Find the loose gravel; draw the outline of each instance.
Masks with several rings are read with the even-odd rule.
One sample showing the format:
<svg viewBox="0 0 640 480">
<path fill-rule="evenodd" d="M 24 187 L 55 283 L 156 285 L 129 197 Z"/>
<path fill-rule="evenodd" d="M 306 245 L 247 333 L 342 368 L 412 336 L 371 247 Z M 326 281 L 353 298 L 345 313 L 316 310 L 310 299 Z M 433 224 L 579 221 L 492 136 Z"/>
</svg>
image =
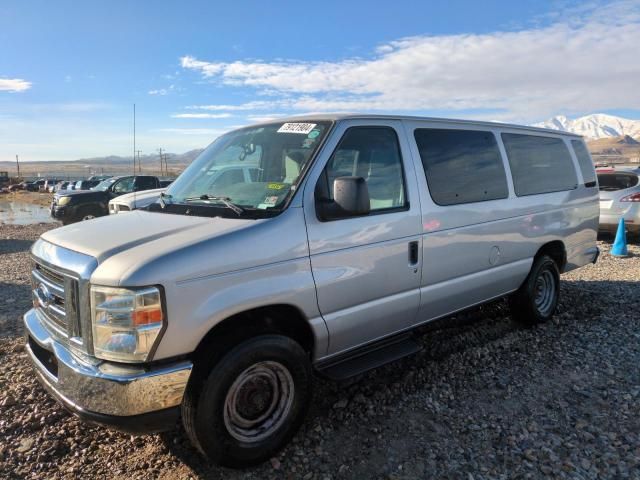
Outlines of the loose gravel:
<svg viewBox="0 0 640 480">
<path fill-rule="evenodd" d="M 421 337 L 423 351 L 411 357 L 369 373 L 351 383 L 341 385 L 318 379 L 312 408 L 300 432 L 281 454 L 255 469 L 235 471 L 207 465 L 190 446 L 181 429 L 169 434 L 135 437 L 84 424 L 58 406 L 36 382 L 22 346 L 20 316 L 29 306 L 28 247 L 49 225 L 2 226 L 0 230 L 0 478 L 155 478 L 168 479 L 185 478 L 398 479 L 427 478 L 499 479 L 526 478 L 640 478 L 640 246 L 630 246 L 631 258 L 617 259 L 607 253 L 611 244 L 599 242 L 603 253 L 598 263 L 564 275 L 559 311 L 552 322 L 528 329 L 511 323 L 504 300 L 493 303 L 430 326 Z"/>
</svg>

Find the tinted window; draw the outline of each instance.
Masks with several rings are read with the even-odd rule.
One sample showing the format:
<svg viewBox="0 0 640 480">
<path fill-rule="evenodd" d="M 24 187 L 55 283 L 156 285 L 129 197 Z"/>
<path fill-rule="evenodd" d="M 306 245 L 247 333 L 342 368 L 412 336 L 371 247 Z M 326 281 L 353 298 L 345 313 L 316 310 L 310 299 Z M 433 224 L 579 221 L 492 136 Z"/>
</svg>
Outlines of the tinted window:
<svg viewBox="0 0 640 480">
<path fill-rule="evenodd" d="M 402 161 L 397 136 L 393 129 L 386 127 L 352 127 L 347 130 L 329 161 L 320 180 L 325 185 L 319 185 L 324 191 L 323 195 L 332 200 L 334 180 L 342 176 L 358 176 L 366 180 L 370 198 L 370 207 L 371 211 L 390 209 L 404 207 L 406 204 Z"/>
<path fill-rule="evenodd" d="M 519 134 L 503 133 L 502 137 L 513 177 L 515 192 L 518 196 L 547 193 L 575 189 L 577 185 L 577 175 L 568 149 L 563 140 L 559 138 Z"/>
<path fill-rule="evenodd" d="M 439 205 L 451 205 L 499 199 L 508 197 L 508 189 L 506 175 L 495 136 L 491 132 L 479 131 L 436 129 L 416 129 L 414 134 L 426 176 L 431 198 Z"/>
<path fill-rule="evenodd" d="M 137 177 L 135 183 L 138 190 L 144 190 L 153 189 L 157 187 L 156 181 L 154 177 L 148 177 L 145 176 L 141 177 Z"/>
<path fill-rule="evenodd" d="M 571 143 L 577 158 L 584 181 L 586 183 L 592 182 L 596 180 L 596 176 L 591 158 L 587 149 L 583 141 L 581 140 L 571 140 Z"/>
<path fill-rule="evenodd" d="M 638 175 L 631 173 L 602 173 L 597 175 L 600 190 L 605 191 L 615 191 L 634 187 L 638 185 L 639 181 Z"/>
</svg>

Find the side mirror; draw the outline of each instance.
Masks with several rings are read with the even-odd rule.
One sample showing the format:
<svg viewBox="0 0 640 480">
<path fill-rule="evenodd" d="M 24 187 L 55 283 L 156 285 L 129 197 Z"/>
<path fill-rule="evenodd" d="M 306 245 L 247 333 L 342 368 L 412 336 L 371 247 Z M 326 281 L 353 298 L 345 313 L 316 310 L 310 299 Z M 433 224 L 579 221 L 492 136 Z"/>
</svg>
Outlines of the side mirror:
<svg viewBox="0 0 640 480">
<path fill-rule="evenodd" d="M 366 181 L 361 177 L 345 176 L 334 179 L 333 200 L 329 200 L 323 195 L 316 195 L 317 200 L 316 204 L 318 209 L 319 217 L 325 221 L 367 215 L 370 211 L 370 200 Z"/>
</svg>

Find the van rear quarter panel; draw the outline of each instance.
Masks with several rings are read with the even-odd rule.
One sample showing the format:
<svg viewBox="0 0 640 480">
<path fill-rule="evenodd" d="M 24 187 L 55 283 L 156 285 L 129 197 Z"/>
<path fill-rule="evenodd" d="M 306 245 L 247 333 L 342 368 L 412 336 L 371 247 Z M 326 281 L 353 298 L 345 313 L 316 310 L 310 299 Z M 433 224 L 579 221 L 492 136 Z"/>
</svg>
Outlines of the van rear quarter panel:
<svg viewBox="0 0 640 480">
<path fill-rule="evenodd" d="M 405 121 L 406 133 L 410 144 L 419 186 L 422 211 L 423 239 L 423 273 L 421 281 L 421 306 L 418 321 L 433 319 L 516 290 L 524 280 L 529 272 L 535 255 L 544 244 L 556 240 L 563 242 L 567 255 L 566 271 L 593 261 L 595 250 L 599 210 L 597 187 L 586 189 L 573 151 L 565 137 L 559 135 L 570 150 L 579 186 L 574 190 L 519 197 L 515 195 L 509 166 L 500 136 L 501 132 L 531 133 L 503 128 L 489 128 L 485 125 L 457 125 L 453 122 L 433 122 Z M 447 206 L 437 205 L 431 198 L 414 135 L 415 128 L 435 128 L 491 131 L 496 136 L 503 160 L 510 196 L 504 199 Z"/>
</svg>

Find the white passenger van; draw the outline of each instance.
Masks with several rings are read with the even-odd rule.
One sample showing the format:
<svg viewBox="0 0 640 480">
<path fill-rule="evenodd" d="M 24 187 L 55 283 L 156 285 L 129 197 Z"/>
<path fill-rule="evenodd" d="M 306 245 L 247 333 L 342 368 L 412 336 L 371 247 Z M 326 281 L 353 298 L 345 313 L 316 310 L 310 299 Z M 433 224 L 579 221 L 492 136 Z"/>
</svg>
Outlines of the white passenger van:
<svg viewBox="0 0 640 480">
<path fill-rule="evenodd" d="M 152 206 L 123 215 L 112 215 L 46 232 L 32 247 L 34 308 L 25 314 L 27 348 L 41 382 L 64 406 L 84 418 L 128 431 L 151 432 L 173 427 L 180 414 L 192 444 L 211 460 L 229 466 L 244 466 L 268 459 L 291 438 L 301 423 L 310 400 L 313 371 L 335 379 L 344 379 L 415 352 L 419 346 L 410 333 L 419 325 L 507 295 L 515 318 L 530 325 L 552 317 L 558 301 L 560 274 L 597 260 L 598 190 L 593 166 L 580 137 L 562 132 L 495 123 L 391 116 L 328 115 L 259 124 L 227 133 L 206 149 Z M 252 173 L 222 184 L 210 181 L 214 171 L 236 163 L 248 166 Z"/>
</svg>

